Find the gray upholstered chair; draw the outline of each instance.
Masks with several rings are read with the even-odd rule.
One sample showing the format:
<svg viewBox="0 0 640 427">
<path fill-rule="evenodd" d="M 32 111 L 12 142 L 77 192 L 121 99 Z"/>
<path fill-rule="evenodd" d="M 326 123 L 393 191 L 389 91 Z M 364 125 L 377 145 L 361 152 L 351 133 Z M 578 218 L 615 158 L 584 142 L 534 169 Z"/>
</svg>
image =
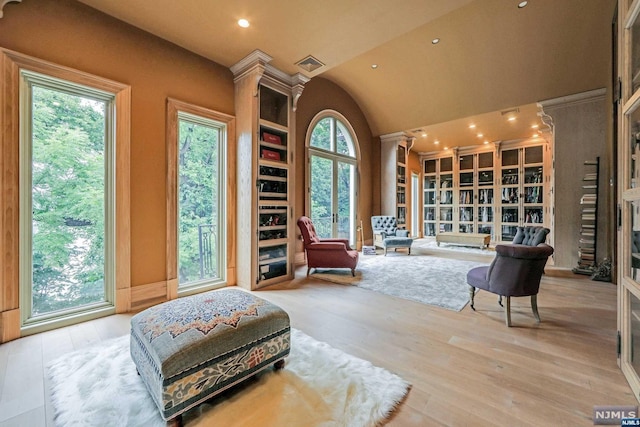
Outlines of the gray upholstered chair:
<svg viewBox="0 0 640 427">
<path fill-rule="evenodd" d="M 552 255 L 554 251 L 552 247 L 544 243 L 535 246 L 530 246 L 518 244 L 496 245 L 496 257 L 490 265 L 478 267 L 470 270 L 467 275 L 467 282 L 469 286 L 471 308 L 475 311 L 474 298 L 476 288 L 485 290 L 495 294 L 499 295 L 499 303 L 502 307 L 502 296 L 506 297 L 506 325 L 511 327 L 510 306 L 510 297 L 530 296 L 533 314 L 538 322 L 540 321 L 537 305 L 537 297 L 541 279 L 548 257 Z"/>
<path fill-rule="evenodd" d="M 386 257 L 387 249 L 392 248 L 395 250 L 398 248 L 407 248 L 409 256 L 411 252 L 411 246 L 414 240 L 409 235 L 409 231 L 407 230 L 398 229 L 396 218 L 393 216 L 372 216 L 371 221 L 374 237 L 374 245 L 384 249 L 384 254 Z"/>
<path fill-rule="evenodd" d="M 544 227 L 538 226 L 527 226 L 525 227 L 519 226 L 512 242 L 514 244 L 520 244 L 530 246 L 535 246 L 546 241 L 546 237 L 550 230 L 550 229 Z"/>
</svg>

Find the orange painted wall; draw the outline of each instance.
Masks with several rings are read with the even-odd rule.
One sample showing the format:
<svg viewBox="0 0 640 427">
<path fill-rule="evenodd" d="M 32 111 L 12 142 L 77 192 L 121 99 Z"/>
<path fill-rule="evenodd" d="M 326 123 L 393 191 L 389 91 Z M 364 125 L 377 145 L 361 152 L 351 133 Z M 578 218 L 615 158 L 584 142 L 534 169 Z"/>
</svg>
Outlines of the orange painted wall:
<svg viewBox="0 0 640 427">
<path fill-rule="evenodd" d="M 234 115 L 234 89 L 232 73 L 226 68 L 97 11 L 83 4 L 69 0 L 25 0 L 21 3 L 8 4 L 4 9 L 4 16 L 0 21 L 0 46 L 45 60 L 127 84 L 132 87 L 131 164 L 131 286 L 166 281 L 166 183 L 166 141 L 165 132 L 166 98 L 170 97 L 228 114 Z"/>
<path fill-rule="evenodd" d="M 328 109 L 335 110 L 344 116 L 350 123 L 356 134 L 360 149 L 359 169 L 360 173 L 360 186 L 358 196 L 358 221 L 362 220 L 365 232 L 365 241 L 372 239 L 370 216 L 379 211 L 380 201 L 379 193 L 380 181 L 379 163 L 380 159 L 380 138 L 373 138 L 369 125 L 363 113 L 353 98 L 339 86 L 325 78 L 315 77 L 307 84 L 299 100 L 296 115 L 296 163 L 295 167 L 296 191 L 295 215 L 298 216 L 309 213 L 305 198 L 305 190 L 304 185 L 306 173 L 305 166 L 305 138 L 312 120 L 318 112 Z M 302 245 L 299 241 L 295 252 L 302 252 Z M 378 188 L 378 196 L 374 196 L 373 188 Z"/>
</svg>

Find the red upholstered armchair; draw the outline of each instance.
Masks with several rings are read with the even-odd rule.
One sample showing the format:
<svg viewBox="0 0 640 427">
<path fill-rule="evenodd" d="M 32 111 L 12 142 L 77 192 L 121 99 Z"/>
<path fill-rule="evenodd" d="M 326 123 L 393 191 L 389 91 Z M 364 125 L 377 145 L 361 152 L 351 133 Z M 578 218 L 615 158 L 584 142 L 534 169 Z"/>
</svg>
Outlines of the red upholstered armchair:
<svg viewBox="0 0 640 427">
<path fill-rule="evenodd" d="M 308 217 L 303 216 L 298 219 L 297 223 L 302 234 L 304 245 L 304 249 L 306 250 L 308 267 L 307 272 L 308 277 L 311 268 L 347 268 L 351 269 L 352 275 L 355 276 L 355 271 L 358 261 L 358 252 L 350 248 L 348 239 L 343 239 L 319 238 L 312 222 Z"/>
</svg>

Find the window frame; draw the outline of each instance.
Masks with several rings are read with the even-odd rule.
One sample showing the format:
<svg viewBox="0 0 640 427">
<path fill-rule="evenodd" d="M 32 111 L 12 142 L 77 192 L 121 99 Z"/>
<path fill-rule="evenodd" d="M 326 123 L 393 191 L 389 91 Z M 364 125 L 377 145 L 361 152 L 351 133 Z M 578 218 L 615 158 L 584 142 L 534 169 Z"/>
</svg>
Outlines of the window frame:
<svg viewBox="0 0 640 427">
<path fill-rule="evenodd" d="M 70 316 L 94 318 L 115 313 L 115 235 L 114 231 L 115 217 L 115 195 L 113 182 L 115 173 L 114 156 L 115 137 L 114 132 L 115 94 L 80 84 L 23 69 L 20 73 L 21 124 L 20 153 L 20 236 L 20 274 L 21 324 L 23 330 L 33 328 L 38 329 L 48 324 L 68 323 L 63 320 Z M 104 157 L 105 177 L 104 182 L 105 220 L 104 237 L 105 241 L 104 278 L 105 301 L 46 313 L 34 316 L 32 310 L 33 298 L 33 249 L 32 180 L 33 166 L 32 123 L 33 115 L 32 104 L 33 86 L 77 96 L 81 96 L 105 102 L 105 134 Z"/>
<path fill-rule="evenodd" d="M 233 202 L 236 198 L 230 197 L 228 177 L 232 175 L 233 170 L 230 159 L 232 155 L 229 144 L 235 134 L 235 118 L 229 115 L 174 99 L 167 98 L 167 210 L 167 246 L 166 250 L 167 268 L 167 296 L 168 300 L 226 286 L 231 278 L 230 270 L 235 259 L 229 248 L 229 243 L 234 238 L 233 229 L 230 225 L 232 215 L 228 214 L 229 208 L 234 206 Z M 186 117 L 196 121 L 213 124 L 221 129 L 219 145 L 220 151 L 220 169 L 217 174 L 221 177 L 219 203 L 219 224 L 224 225 L 218 228 L 219 252 L 218 256 L 220 273 L 220 279 L 198 281 L 186 286 L 180 287 L 178 275 L 179 252 L 178 235 L 178 153 L 179 123 L 181 117 Z"/>
<path fill-rule="evenodd" d="M 113 271 L 115 283 L 115 312 L 119 313 L 128 312 L 131 307 L 130 240 L 130 120 L 131 90 L 130 86 L 6 49 L 0 48 L 0 115 L 0 188 L 0 246 L 4 249 L 0 259 L 0 343 L 27 335 L 110 314 L 114 309 L 100 310 L 56 321 L 42 322 L 24 329 L 21 324 L 20 277 L 20 151 L 20 91 L 21 69 L 114 94 L 114 126 L 111 131 L 115 137 L 114 155 L 115 174 L 113 181 L 116 202 L 115 207 Z"/>
<path fill-rule="evenodd" d="M 354 216 L 351 226 L 350 235 L 354 235 L 352 244 L 357 244 L 357 236 L 359 212 L 360 174 L 360 163 L 361 159 L 359 142 L 355 131 L 350 123 L 345 116 L 334 110 L 328 109 L 321 111 L 315 115 L 308 126 L 305 138 L 305 146 L 306 150 L 305 163 L 306 177 L 305 194 L 305 198 L 307 209 L 307 214 L 311 216 L 311 157 L 315 155 L 332 161 L 335 167 L 341 162 L 355 166 L 354 183 L 354 206 L 352 207 Z M 312 134 L 319 122 L 329 117 L 334 122 L 331 126 L 330 146 L 331 150 L 311 146 L 311 140 Z M 351 140 L 351 147 L 353 151 L 353 156 L 338 153 L 336 128 L 338 128 L 338 122 L 343 126 Z M 336 196 L 336 188 L 331 191 Z M 335 176 L 338 170 L 334 170 Z M 337 184 L 334 179 L 334 186 Z"/>
</svg>

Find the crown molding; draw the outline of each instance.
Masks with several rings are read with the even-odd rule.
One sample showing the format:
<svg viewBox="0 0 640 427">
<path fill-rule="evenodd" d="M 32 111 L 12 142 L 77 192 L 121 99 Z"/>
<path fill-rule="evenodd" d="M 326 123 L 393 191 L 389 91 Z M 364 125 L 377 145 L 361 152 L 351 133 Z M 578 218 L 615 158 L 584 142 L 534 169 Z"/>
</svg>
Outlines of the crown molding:
<svg viewBox="0 0 640 427">
<path fill-rule="evenodd" d="M 411 141 L 416 138 L 411 135 L 405 132 L 402 131 L 393 133 L 390 134 L 380 135 L 380 139 L 382 143 L 392 143 L 407 142 Z"/>
<path fill-rule="evenodd" d="M 602 88 L 579 93 L 556 98 L 545 100 L 537 103 L 543 108 L 566 106 L 579 104 L 587 102 L 597 101 L 605 99 L 606 92 L 606 88 Z"/>
<path fill-rule="evenodd" d="M 3 16 L 3 8 L 4 8 L 6 4 L 14 2 L 19 3 L 23 0 L 1 0 L 0 3 L 0 18 L 4 17 Z"/>
</svg>

